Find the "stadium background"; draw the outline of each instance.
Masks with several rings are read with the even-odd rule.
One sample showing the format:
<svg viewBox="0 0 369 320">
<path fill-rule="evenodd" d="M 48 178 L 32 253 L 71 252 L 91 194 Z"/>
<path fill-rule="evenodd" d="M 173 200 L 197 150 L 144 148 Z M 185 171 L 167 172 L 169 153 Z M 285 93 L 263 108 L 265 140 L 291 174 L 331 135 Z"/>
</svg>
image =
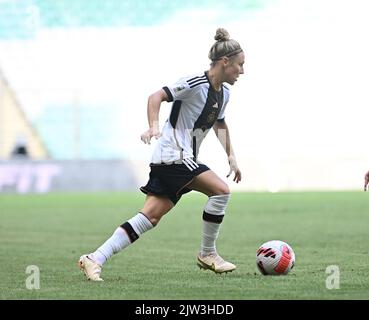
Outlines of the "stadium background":
<svg viewBox="0 0 369 320">
<path fill-rule="evenodd" d="M 233 142 L 245 178 L 239 185 L 229 184 L 233 190 L 258 191 L 323 190 L 356 190 L 362 188 L 364 172 L 369 168 L 369 154 L 367 146 L 367 111 L 369 99 L 366 91 L 369 78 L 369 47 L 365 34 L 369 27 L 366 15 L 369 6 L 365 0 L 297 0 L 231 0 L 226 2 L 205 0 L 190 1 L 108 0 L 58 0 L 0 0 L 0 191 L 21 193 L 66 190 L 134 190 L 146 182 L 153 144 L 149 147 L 141 143 L 139 136 L 146 128 L 146 105 L 149 94 L 185 75 L 204 70 L 210 65 L 207 56 L 217 27 L 225 27 L 234 39 L 240 42 L 246 53 L 245 73 L 233 88 L 227 114 Z M 200 153 L 200 159 L 211 167 L 223 178 L 229 172 L 226 158 L 214 135 L 210 134 Z M 13 148 L 21 142 L 26 142 L 31 158 L 24 161 L 11 155 Z M 161 120 L 163 124 L 170 109 L 170 104 L 162 104 Z"/>
<path fill-rule="evenodd" d="M 364 174 L 369 168 L 367 128 L 369 49 L 367 38 L 369 5 L 366 0 L 232 0 L 225 1 L 126 0 L 0 0 L 0 258 L 0 300 L 19 299 L 92 299 L 96 310 L 96 300 L 169 299 L 201 300 L 288 299 L 369 299 L 368 241 L 369 209 L 368 194 L 362 191 Z M 184 75 L 204 70 L 210 65 L 207 56 L 216 28 L 222 26 L 244 46 L 247 59 L 246 72 L 233 87 L 227 115 L 237 156 L 245 179 L 238 185 L 228 180 L 232 195 L 217 246 L 220 254 L 237 265 L 237 271 L 220 277 L 197 268 L 196 260 L 202 233 L 201 215 L 207 196 L 194 192 L 186 195 L 159 225 L 122 253 L 114 256 L 103 268 L 104 283 L 87 282 L 76 265 L 77 258 L 101 245 L 115 228 L 141 208 L 144 196 L 136 188 L 146 182 L 153 145 L 144 145 L 138 137 L 146 128 L 146 103 L 149 94 Z M 256 270 L 255 253 L 260 244 L 272 239 L 280 239 L 290 244 L 296 253 L 296 265 L 288 277 L 264 277 Z M 228 171 L 225 155 L 213 134 L 209 134 L 201 149 L 200 158 L 224 178 Z M 30 158 L 11 155 L 14 148 L 26 143 Z M 161 125 L 170 111 L 170 104 L 162 104 Z M 339 268 L 339 275 L 327 273 L 332 266 Z M 35 273 L 27 273 L 28 267 L 37 267 L 39 274 Z"/>
</svg>

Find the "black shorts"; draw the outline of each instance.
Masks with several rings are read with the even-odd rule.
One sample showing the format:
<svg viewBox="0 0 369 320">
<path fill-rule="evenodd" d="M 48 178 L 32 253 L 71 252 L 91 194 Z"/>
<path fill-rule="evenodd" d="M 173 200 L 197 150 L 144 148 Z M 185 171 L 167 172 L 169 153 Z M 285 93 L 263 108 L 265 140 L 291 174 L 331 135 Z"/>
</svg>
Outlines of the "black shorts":
<svg viewBox="0 0 369 320">
<path fill-rule="evenodd" d="M 151 171 L 150 171 L 148 183 L 140 188 L 141 191 L 146 194 L 150 194 L 166 196 L 175 204 L 178 202 L 182 195 L 186 193 L 192 190 L 186 187 L 196 176 L 210 169 L 206 165 L 202 164 L 197 164 L 200 166 L 192 171 L 190 171 L 185 164 L 175 164 L 165 165 L 167 164 L 160 165 L 154 164 L 150 164 Z"/>
</svg>

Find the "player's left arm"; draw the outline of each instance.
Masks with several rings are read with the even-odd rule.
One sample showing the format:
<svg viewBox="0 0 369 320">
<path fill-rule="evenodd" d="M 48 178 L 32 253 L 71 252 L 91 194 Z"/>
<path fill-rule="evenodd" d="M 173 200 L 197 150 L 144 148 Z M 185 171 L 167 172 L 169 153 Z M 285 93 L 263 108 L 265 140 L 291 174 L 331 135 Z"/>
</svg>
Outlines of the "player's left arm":
<svg viewBox="0 0 369 320">
<path fill-rule="evenodd" d="M 233 180 L 237 183 L 242 180 L 241 179 L 241 172 L 238 166 L 234 152 L 231 142 L 230 136 L 229 129 L 225 120 L 223 119 L 221 120 L 217 120 L 214 125 L 213 128 L 215 132 L 218 139 L 222 145 L 228 157 L 228 161 L 230 166 L 230 170 L 227 176 L 228 177 L 234 172 L 234 176 Z"/>
<path fill-rule="evenodd" d="M 364 179 L 364 191 L 367 191 L 367 189 L 369 182 L 369 171 L 365 174 Z"/>
</svg>

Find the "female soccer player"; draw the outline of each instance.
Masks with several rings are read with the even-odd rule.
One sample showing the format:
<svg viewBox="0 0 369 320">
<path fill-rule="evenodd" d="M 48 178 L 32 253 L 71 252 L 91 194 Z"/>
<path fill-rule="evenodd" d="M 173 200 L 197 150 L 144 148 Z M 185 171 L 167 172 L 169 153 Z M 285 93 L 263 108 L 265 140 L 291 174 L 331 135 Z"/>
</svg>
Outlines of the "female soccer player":
<svg viewBox="0 0 369 320">
<path fill-rule="evenodd" d="M 369 171 L 365 174 L 364 179 L 364 191 L 367 191 L 367 189 L 369 182 Z"/>
<path fill-rule="evenodd" d="M 140 188 L 147 196 L 143 207 L 140 212 L 118 227 L 110 238 L 94 252 L 80 257 L 78 264 L 81 269 L 89 280 L 102 281 L 101 274 L 102 266 L 113 254 L 117 253 L 135 241 L 145 232 L 157 225 L 162 217 L 175 206 L 182 195 L 192 190 L 198 191 L 209 196 L 203 212 L 203 231 L 200 251 L 197 258 L 197 264 L 202 268 L 211 270 L 217 273 L 229 272 L 234 270 L 237 266 L 226 261 L 217 253 L 215 244 L 230 196 L 230 191 L 227 185 L 211 170 L 205 165 L 199 162 L 197 157 L 199 148 L 208 131 L 213 127 L 228 157 L 230 168 L 228 177 L 234 172 L 234 180 L 237 184 L 241 179 L 241 172 L 238 167 L 231 143 L 228 127 L 225 120 L 225 109 L 229 99 L 229 90 L 223 83 L 234 84 L 239 76 L 245 72 L 243 68 L 245 56 L 238 42 L 230 38 L 226 29 L 218 28 L 215 37 L 216 41 L 210 49 L 209 56 L 211 62 L 210 69 L 205 72 L 183 78 L 173 85 L 166 86 L 149 96 L 147 109 L 149 129 L 141 135 L 141 140 L 148 145 L 154 136 L 158 141 L 152 156 L 149 179 L 146 185 Z M 173 102 L 169 118 L 165 123 L 161 133 L 158 125 L 160 105 L 164 101 Z"/>
</svg>

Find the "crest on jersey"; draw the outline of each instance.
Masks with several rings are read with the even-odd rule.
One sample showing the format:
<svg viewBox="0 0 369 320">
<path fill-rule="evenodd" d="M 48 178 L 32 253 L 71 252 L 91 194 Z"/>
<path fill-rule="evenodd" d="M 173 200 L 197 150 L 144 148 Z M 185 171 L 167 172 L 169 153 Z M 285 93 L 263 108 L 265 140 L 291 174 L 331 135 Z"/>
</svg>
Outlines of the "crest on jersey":
<svg viewBox="0 0 369 320">
<path fill-rule="evenodd" d="M 183 85 L 179 85 L 181 86 L 176 87 L 173 89 L 175 93 L 176 93 L 183 90 L 184 88 L 185 90 L 185 86 Z"/>
</svg>

